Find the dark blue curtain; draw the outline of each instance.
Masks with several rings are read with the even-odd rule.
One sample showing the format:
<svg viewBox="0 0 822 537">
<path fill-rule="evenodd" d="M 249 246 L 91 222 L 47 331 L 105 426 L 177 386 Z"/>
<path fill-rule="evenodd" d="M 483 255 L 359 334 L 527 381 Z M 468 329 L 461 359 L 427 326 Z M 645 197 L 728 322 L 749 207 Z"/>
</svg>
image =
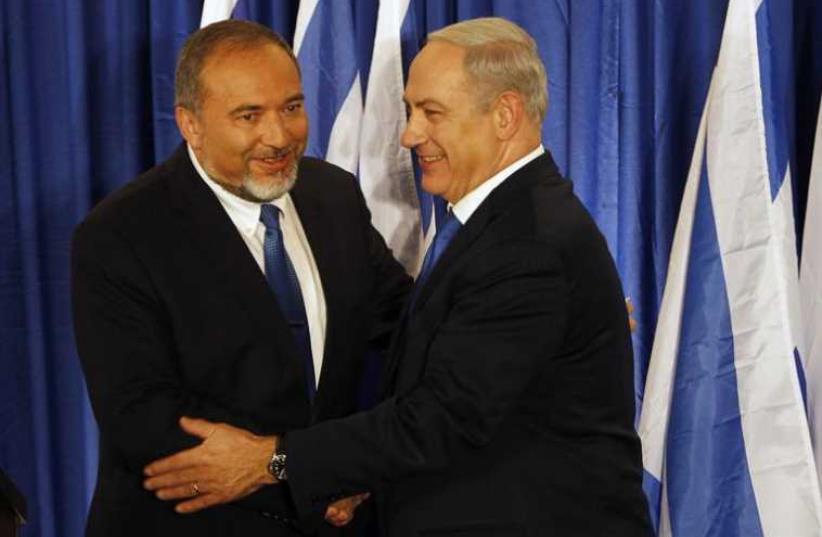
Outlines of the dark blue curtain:
<svg viewBox="0 0 822 537">
<path fill-rule="evenodd" d="M 0 5 L 0 381 L 0 464 L 28 497 L 31 517 L 24 536 L 73 537 L 81 535 L 96 468 L 96 428 L 88 404 L 73 341 L 69 299 L 68 251 L 72 229 L 93 204 L 110 191 L 167 156 L 180 141 L 172 114 L 174 61 L 182 42 L 199 24 L 203 0 L 4 0 Z M 549 72 L 550 109 L 543 131 L 546 144 L 603 230 L 619 267 L 627 294 L 635 300 L 640 327 L 634 338 L 640 395 L 683 185 L 718 48 L 728 0 L 651 1 L 583 0 L 412 0 L 408 24 L 414 24 L 416 39 L 404 44 L 407 59 L 422 45 L 426 33 L 454 21 L 491 14 L 507 17 L 524 26 L 536 38 Z M 786 113 L 785 131 L 792 141 L 789 158 L 797 187 L 798 218 L 801 223 L 822 77 L 822 7 L 817 0 L 793 0 L 791 16 L 780 19 L 790 30 L 781 46 L 780 102 Z M 265 22 L 291 40 L 299 0 L 240 0 L 234 16 Z M 350 0 L 356 21 L 362 81 L 367 81 L 378 0 Z"/>
</svg>

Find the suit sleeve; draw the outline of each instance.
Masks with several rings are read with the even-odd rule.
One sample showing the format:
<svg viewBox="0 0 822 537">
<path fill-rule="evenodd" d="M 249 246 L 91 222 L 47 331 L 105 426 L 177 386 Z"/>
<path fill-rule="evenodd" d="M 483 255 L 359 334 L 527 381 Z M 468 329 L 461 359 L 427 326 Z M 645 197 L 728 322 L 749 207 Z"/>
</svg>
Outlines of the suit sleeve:
<svg viewBox="0 0 822 537">
<path fill-rule="evenodd" d="M 422 375 L 414 389 L 386 400 L 372 410 L 288 434 L 288 465 L 289 483 L 298 511 L 304 514 L 317 509 L 329 499 L 361 491 L 378 489 L 383 483 L 412 475 L 445 470 L 461 454 L 488 444 L 537 371 L 559 345 L 565 329 L 568 291 L 560 261 L 551 255 L 549 248 L 526 241 L 509 241 L 480 256 L 475 266 L 465 269 L 454 283 L 452 307 L 437 329 L 425 356 L 409 358 L 427 362 Z"/>
<path fill-rule="evenodd" d="M 131 470 L 138 473 L 151 461 L 197 444 L 199 440 L 185 434 L 177 424 L 181 415 L 202 417 L 217 421 L 224 421 L 253 430 L 253 423 L 197 396 L 186 388 L 181 381 L 170 316 L 152 285 L 147 271 L 128 243 L 114 232 L 94 223 L 85 222 L 75 233 L 72 249 L 72 294 L 76 340 L 92 404 L 104 441 L 114 444 Z"/>
<path fill-rule="evenodd" d="M 385 351 L 395 330 L 404 305 L 409 296 L 413 285 L 413 281 L 385 243 L 384 239 L 371 223 L 371 215 L 361 191 L 357 186 L 358 203 L 362 213 L 363 231 L 368 249 L 369 261 L 374 274 L 374 289 L 371 295 L 373 299 L 373 315 L 369 339 L 370 349 L 380 351 Z"/>
</svg>

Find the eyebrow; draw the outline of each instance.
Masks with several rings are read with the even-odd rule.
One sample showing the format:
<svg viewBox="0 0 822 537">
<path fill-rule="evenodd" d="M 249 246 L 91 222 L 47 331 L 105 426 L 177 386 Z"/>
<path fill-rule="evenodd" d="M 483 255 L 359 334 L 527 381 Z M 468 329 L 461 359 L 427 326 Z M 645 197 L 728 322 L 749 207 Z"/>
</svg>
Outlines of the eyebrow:
<svg viewBox="0 0 822 537">
<path fill-rule="evenodd" d="M 415 106 L 420 107 L 428 105 L 433 105 L 440 108 L 446 108 L 446 106 L 442 103 L 433 99 L 424 99 L 411 103 L 404 95 L 403 102 L 408 106 Z"/>
<path fill-rule="evenodd" d="M 264 106 L 257 104 L 246 103 L 238 106 L 232 109 L 229 113 L 231 115 L 247 112 L 257 112 L 263 110 Z M 305 100 L 304 94 L 301 93 L 293 95 L 286 100 L 286 104 L 290 104 L 296 102 Z"/>
<path fill-rule="evenodd" d="M 230 111 L 230 115 L 234 115 L 239 113 L 248 112 L 256 112 L 262 110 L 263 107 L 261 105 L 247 104 L 243 104 L 237 107 L 236 107 Z"/>
</svg>

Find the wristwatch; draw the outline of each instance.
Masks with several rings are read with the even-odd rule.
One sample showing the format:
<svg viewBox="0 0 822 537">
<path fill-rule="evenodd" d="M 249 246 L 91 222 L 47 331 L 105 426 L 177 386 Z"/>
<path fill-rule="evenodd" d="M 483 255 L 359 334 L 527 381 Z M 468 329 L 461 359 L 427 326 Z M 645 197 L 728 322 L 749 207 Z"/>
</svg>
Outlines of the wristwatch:
<svg viewBox="0 0 822 537">
<path fill-rule="evenodd" d="M 285 441 L 284 436 L 280 436 L 277 447 L 272 455 L 268 465 L 268 471 L 273 477 L 279 481 L 283 481 L 287 480 L 286 464 Z"/>
</svg>

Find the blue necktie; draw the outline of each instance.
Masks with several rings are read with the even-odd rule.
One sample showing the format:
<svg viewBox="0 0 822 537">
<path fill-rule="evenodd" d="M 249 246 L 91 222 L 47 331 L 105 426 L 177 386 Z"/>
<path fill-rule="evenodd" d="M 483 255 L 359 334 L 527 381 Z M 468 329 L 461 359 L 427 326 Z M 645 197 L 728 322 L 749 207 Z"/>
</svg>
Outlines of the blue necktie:
<svg viewBox="0 0 822 537">
<path fill-rule="evenodd" d="M 442 225 L 437 231 L 433 242 L 426 253 L 420 274 L 417 280 L 416 288 L 419 288 L 423 282 L 427 279 L 436 263 L 446 249 L 448 245 L 462 226 L 459 220 L 449 211 Z"/>
<path fill-rule="evenodd" d="M 264 204 L 261 208 L 260 220 L 266 228 L 264 246 L 265 272 L 269 286 L 274 292 L 278 303 L 289 325 L 304 363 L 308 397 L 312 402 L 316 391 L 315 377 L 310 340 L 310 334 L 303 299 L 295 271 L 286 251 L 280 226 L 280 209 L 274 205 Z"/>
</svg>

